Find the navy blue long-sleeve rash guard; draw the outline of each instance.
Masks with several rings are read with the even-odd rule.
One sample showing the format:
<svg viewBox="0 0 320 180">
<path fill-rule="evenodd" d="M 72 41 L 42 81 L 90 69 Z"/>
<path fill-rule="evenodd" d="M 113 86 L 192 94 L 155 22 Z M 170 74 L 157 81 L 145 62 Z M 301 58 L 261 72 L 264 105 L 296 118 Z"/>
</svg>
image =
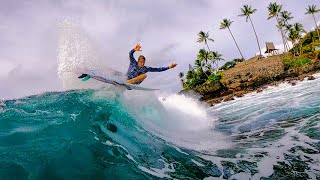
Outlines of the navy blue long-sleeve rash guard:
<svg viewBox="0 0 320 180">
<path fill-rule="evenodd" d="M 138 65 L 138 63 L 135 59 L 133 55 L 135 51 L 133 48 L 129 53 L 130 64 L 127 72 L 126 75 L 128 79 L 131 79 L 138 76 L 142 74 L 144 74 L 148 72 L 159 72 L 164 71 L 169 69 L 168 65 L 167 67 L 164 67 L 156 68 L 145 66 L 141 67 L 141 69 Z"/>
</svg>

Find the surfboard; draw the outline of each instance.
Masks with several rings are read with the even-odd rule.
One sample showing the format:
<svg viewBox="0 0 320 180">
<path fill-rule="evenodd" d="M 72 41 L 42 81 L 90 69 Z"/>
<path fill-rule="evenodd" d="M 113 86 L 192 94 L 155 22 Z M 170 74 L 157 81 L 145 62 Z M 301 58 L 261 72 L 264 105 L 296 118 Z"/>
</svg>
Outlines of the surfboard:
<svg viewBox="0 0 320 180">
<path fill-rule="evenodd" d="M 139 86 L 126 83 L 115 81 L 117 80 L 114 80 L 99 76 L 89 73 L 90 74 L 86 73 L 78 77 L 78 78 L 82 78 L 82 81 L 86 81 L 90 79 L 91 78 L 96 80 L 102 82 L 109 84 L 111 84 L 115 86 L 119 86 L 124 87 L 128 90 L 138 90 L 147 91 L 151 91 L 160 90 L 158 89 L 148 88 Z"/>
</svg>

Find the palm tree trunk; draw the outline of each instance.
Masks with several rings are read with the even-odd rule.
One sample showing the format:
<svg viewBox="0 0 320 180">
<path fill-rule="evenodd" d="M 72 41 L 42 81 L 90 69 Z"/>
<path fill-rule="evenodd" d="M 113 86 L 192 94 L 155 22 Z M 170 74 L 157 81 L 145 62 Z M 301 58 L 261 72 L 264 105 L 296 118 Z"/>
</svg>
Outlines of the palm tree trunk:
<svg viewBox="0 0 320 180">
<path fill-rule="evenodd" d="M 209 76 L 205 73 L 207 72 L 202 69 L 204 73 L 207 77 L 209 80 Z M 206 58 L 206 63 L 207 65 L 208 61 Z M 202 65 L 201 69 L 203 67 Z"/>
<path fill-rule="evenodd" d="M 288 52 L 290 49 L 290 48 L 288 40 L 285 33 L 284 34 L 285 45 L 287 49 Z"/>
<path fill-rule="evenodd" d="M 229 27 L 228 28 L 228 29 L 237 47 L 239 52 L 241 55 L 243 59 L 244 59 L 244 58 L 237 43 Z"/>
<path fill-rule="evenodd" d="M 320 44 L 320 38 L 318 26 L 316 22 L 316 20 L 314 14 L 312 14 L 315 22 L 317 34 L 318 34 L 319 42 Z"/>
<path fill-rule="evenodd" d="M 290 40 L 289 41 L 287 37 L 286 36 L 286 32 L 284 32 L 285 39 L 288 52 L 289 52 L 290 48 L 289 42 Z M 285 25 L 288 25 L 288 21 L 286 19 Z"/>
<path fill-rule="evenodd" d="M 280 29 L 281 34 L 283 42 L 284 48 L 284 52 L 286 52 L 286 48 L 285 44 L 284 37 L 281 26 L 279 29 Z M 276 18 L 277 22 L 279 25 L 279 20 L 277 15 Z"/>
<path fill-rule="evenodd" d="M 289 51 L 290 49 L 289 41 L 288 41 L 287 37 L 285 37 L 286 39 L 287 50 Z"/>
<path fill-rule="evenodd" d="M 249 15 L 249 19 L 253 28 L 256 38 L 259 50 L 260 54 L 261 57 L 262 55 L 260 45 L 258 40 L 258 36 L 257 35 L 252 21 L 250 16 Z"/>
<path fill-rule="evenodd" d="M 208 45 L 207 40 L 205 43 L 208 49 L 208 51 L 211 51 Z"/>
<path fill-rule="evenodd" d="M 300 55 L 303 54 L 302 50 L 302 46 L 301 37 L 299 40 L 300 44 L 299 42 L 300 46 Z"/>
</svg>

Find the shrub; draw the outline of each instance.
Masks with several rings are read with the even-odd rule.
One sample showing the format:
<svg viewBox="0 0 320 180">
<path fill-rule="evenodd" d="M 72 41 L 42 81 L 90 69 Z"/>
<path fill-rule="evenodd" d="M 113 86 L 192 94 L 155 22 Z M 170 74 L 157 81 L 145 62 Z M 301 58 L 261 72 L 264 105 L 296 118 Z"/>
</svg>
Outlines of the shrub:
<svg viewBox="0 0 320 180">
<path fill-rule="evenodd" d="M 287 57 L 283 59 L 284 69 L 287 70 L 291 68 L 289 67 L 292 67 L 293 62 L 291 58 Z"/>
<path fill-rule="evenodd" d="M 302 49 L 303 54 L 304 53 L 308 53 L 313 52 L 313 51 L 310 45 L 306 45 L 308 46 L 303 46 Z"/>
<path fill-rule="evenodd" d="M 306 64 L 310 64 L 311 62 L 312 61 L 308 58 L 304 57 L 302 58 L 298 58 L 298 59 L 294 61 L 293 66 L 293 67 L 297 67 L 304 66 Z"/>
<path fill-rule="evenodd" d="M 222 78 L 222 74 L 220 71 L 215 74 L 210 76 L 209 78 L 210 82 L 216 81 L 221 79 Z"/>
</svg>

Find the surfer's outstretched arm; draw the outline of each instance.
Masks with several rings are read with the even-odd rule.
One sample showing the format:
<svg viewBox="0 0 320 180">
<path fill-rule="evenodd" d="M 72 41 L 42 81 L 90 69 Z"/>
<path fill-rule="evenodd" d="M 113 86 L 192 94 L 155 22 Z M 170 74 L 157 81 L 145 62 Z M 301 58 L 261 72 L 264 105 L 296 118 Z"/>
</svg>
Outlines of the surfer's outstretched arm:
<svg viewBox="0 0 320 180">
<path fill-rule="evenodd" d="M 160 72 L 165 71 L 169 69 L 169 66 L 165 67 L 161 67 L 157 68 L 151 67 L 147 67 L 147 71 L 150 72 Z"/>
<path fill-rule="evenodd" d="M 166 70 L 174 68 L 177 64 L 174 63 L 166 67 L 155 68 L 151 67 L 147 67 L 147 71 L 150 72 L 159 72 L 166 71 Z"/>
</svg>

